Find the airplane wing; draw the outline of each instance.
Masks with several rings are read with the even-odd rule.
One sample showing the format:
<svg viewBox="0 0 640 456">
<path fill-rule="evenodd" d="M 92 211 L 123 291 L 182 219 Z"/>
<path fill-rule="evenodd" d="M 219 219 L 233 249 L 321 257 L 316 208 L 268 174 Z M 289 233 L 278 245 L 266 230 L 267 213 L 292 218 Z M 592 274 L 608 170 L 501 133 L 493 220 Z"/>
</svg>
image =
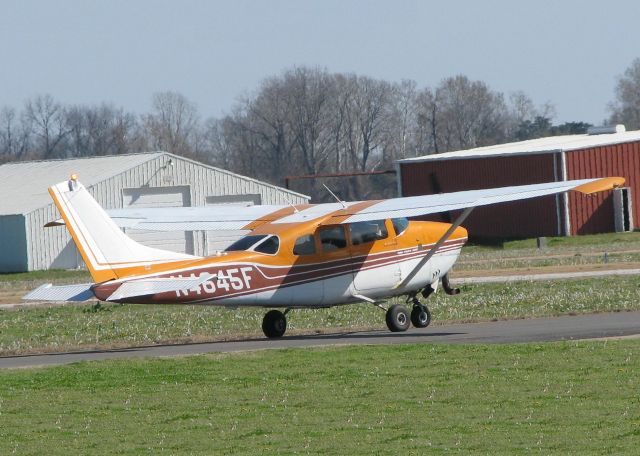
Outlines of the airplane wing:
<svg viewBox="0 0 640 456">
<path fill-rule="evenodd" d="M 251 230 L 265 223 L 298 223 L 326 217 L 322 224 L 350 223 L 388 218 L 409 217 L 452 211 L 561 193 L 573 190 L 588 194 L 621 186 L 625 180 L 620 177 L 575 180 L 437 194 L 395 198 L 385 200 L 319 204 L 290 206 L 284 205 L 256 205 L 252 206 L 214 205 L 203 207 L 142 208 L 138 209 L 113 209 L 107 211 L 117 225 L 124 228 L 161 231 L 182 231 L 203 230 L 218 231 Z M 52 226 L 65 223 L 61 220 L 46 224 Z"/>
<path fill-rule="evenodd" d="M 285 205 L 261 205 L 245 206 L 223 205 L 212 205 L 204 207 L 188 207 L 121 209 L 106 210 L 109 215 L 119 227 L 143 230 L 168 231 L 189 231 L 206 230 L 217 231 L 250 230 L 261 224 L 270 222 L 276 219 L 294 212 L 294 207 Z"/>
<path fill-rule="evenodd" d="M 500 203 L 520 200 L 566 192 L 572 190 L 587 194 L 613 189 L 624 184 L 625 179 L 617 176 L 608 178 L 573 180 L 567 181 L 466 191 L 409 197 L 396 198 L 375 202 L 365 207 L 358 205 L 351 206 L 340 211 L 327 220 L 322 224 L 348 223 L 388 218 L 409 217 L 445 212 Z"/>
<path fill-rule="evenodd" d="M 282 205 L 260 205 L 244 206 L 228 205 L 210 205 L 203 207 L 179 207 L 106 209 L 107 213 L 120 228 L 141 230 L 168 231 L 249 231 L 264 223 L 268 223 L 314 205 L 307 204 L 294 206 Z M 64 226 L 65 222 L 61 218 L 48 222 L 43 226 L 47 227 Z M 343 206 L 337 205 L 336 210 Z"/>
</svg>

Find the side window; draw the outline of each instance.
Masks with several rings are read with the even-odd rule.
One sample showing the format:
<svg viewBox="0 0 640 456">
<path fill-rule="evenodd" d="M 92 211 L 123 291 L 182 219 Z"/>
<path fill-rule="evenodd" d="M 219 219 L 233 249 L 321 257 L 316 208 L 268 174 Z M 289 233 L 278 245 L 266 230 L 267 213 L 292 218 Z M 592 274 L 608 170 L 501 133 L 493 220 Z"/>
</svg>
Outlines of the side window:
<svg viewBox="0 0 640 456">
<path fill-rule="evenodd" d="M 353 246 L 371 242 L 378 240 L 388 238 L 388 231 L 383 220 L 377 220 L 375 221 L 355 222 L 350 225 L 351 241 Z"/>
<path fill-rule="evenodd" d="M 306 235 L 298 238 L 295 242 L 293 250 L 293 255 L 308 255 L 316 253 L 315 243 L 313 235 Z"/>
<path fill-rule="evenodd" d="M 409 223 L 407 219 L 408 218 L 393 218 L 392 222 L 396 235 L 397 236 L 403 233 L 407 228 Z"/>
<path fill-rule="evenodd" d="M 327 252 L 336 250 L 347 247 L 347 244 L 344 229 L 342 226 L 335 226 L 335 227 L 324 229 L 320 231 L 320 239 L 322 247 L 323 252 Z"/>
<path fill-rule="evenodd" d="M 268 254 L 276 254 L 279 248 L 279 238 L 276 236 L 271 236 L 253 249 L 257 252 Z"/>
</svg>

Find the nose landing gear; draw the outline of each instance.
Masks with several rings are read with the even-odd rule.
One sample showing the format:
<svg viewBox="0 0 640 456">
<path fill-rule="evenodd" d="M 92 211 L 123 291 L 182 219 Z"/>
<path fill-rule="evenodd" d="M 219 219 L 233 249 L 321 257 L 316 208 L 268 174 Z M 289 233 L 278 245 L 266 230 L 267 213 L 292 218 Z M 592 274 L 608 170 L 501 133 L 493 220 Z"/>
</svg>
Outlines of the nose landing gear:
<svg viewBox="0 0 640 456">
<path fill-rule="evenodd" d="M 407 330 L 412 323 L 415 328 L 424 328 L 430 325 L 431 319 L 431 314 L 427 306 L 423 304 L 415 297 L 411 299 L 413 306 L 410 315 L 405 306 L 396 304 L 391 306 L 386 313 L 386 323 L 389 330 L 393 332 L 403 332 Z"/>
<path fill-rule="evenodd" d="M 411 322 L 415 328 L 425 328 L 430 325 L 431 319 L 431 314 L 427 306 L 419 302 L 417 298 L 413 297 L 413 307 L 411 313 Z"/>
</svg>

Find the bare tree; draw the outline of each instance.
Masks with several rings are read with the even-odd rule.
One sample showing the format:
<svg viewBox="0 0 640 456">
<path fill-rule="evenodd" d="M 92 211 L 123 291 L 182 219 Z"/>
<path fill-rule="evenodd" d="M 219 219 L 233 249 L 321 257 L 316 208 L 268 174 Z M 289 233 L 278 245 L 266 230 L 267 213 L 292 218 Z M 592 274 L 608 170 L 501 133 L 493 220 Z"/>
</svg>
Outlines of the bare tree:
<svg viewBox="0 0 640 456">
<path fill-rule="evenodd" d="M 331 111 L 335 88 L 333 78 L 325 71 L 317 68 L 311 69 L 302 67 L 285 73 L 283 80 L 283 85 L 287 94 L 288 116 L 293 141 L 295 146 L 293 153 L 299 158 L 296 162 L 303 174 L 315 174 L 328 171 L 329 162 L 333 141 L 332 128 L 333 120 Z M 315 180 L 305 181 L 303 190 L 311 194 L 315 194 L 317 190 Z"/>
<path fill-rule="evenodd" d="M 70 132 L 66 124 L 63 107 L 49 95 L 40 95 L 26 102 L 24 115 L 26 120 L 30 125 L 35 139 L 33 146 L 35 155 L 42 158 L 65 158 L 67 154 L 64 141 Z"/>
<path fill-rule="evenodd" d="M 400 84 L 396 84 L 392 86 L 387 122 L 387 126 L 384 130 L 388 133 L 385 142 L 385 155 L 384 160 L 389 163 L 396 159 L 412 156 L 416 154 L 417 142 L 416 144 L 418 130 L 417 119 L 417 85 L 415 81 L 407 80 L 403 80 Z"/>
<path fill-rule="evenodd" d="M 439 104 L 434 93 L 429 88 L 425 88 L 417 94 L 416 101 L 416 133 L 417 150 L 416 155 L 435 153 L 441 153 L 438 133 L 441 128 L 439 122 L 441 116 L 439 114 Z"/>
<path fill-rule="evenodd" d="M 4 161 L 17 160 L 23 158 L 29 149 L 30 143 L 30 131 L 22 118 L 21 120 L 15 109 L 11 107 L 5 107 L 0 110 L 0 156 L 2 156 Z"/>
<path fill-rule="evenodd" d="M 66 123 L 70 133 L 68 140 L 70 153 L 74 156 L 101 155 L 113 155 L 125 153 L 140 149 L 140 140 L 136 118 L 133 114 L 127 113 L 108 104 L 103 104 L 98 106 L 71 106 L 65 110 Z"/>
<path fill-rule="evenodd" d="M 636 58 L 632 63 L 625 71 L 623 75 L 618 78 L 615 90 L 616 100 L 610 104 L 609 109 L 611 113 L 610 123 L 622 123 L 629 129 L 640 129 L 640 58 Z"/>
<path fill-rule="evenodd" d="M 163 150 L 180 155 L 191 156 L 193 152 L 193 145 L 199 124 L 199 118 L 196 106 L 181 94 L 169 91 L 154 94 L 152 103 L 153 113 L 144 116 L 144 125 L 148 138 L 150 147 L 157 150 Z"/>
</svg>

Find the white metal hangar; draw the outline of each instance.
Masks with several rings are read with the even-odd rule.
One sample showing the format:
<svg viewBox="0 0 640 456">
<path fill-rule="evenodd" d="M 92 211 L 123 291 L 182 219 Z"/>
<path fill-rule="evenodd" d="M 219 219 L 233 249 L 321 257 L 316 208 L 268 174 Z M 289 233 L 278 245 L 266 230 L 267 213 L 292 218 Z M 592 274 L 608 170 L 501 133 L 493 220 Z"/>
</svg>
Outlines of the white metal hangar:
<svg viewBox="0 0 640 456">
<path fill-rule="evenodd" d="M 296 204 L 308 202 L 309 197 L 295 192 L 165 152 L 147 153 L 59 160 L 8 163 L 0 166 L 0 272 L 14 272 L 49 269 L 69 269 L 83 267 L 83 262 L 64 226 L 44 228 L 44 224 L 60 218 L 47 190 L 50 185 L 66 180 L 73 172 L 104 208 L 143 207 L 203 206 L 211 204 Z M 133 230 L 127 232 L 131 237 L 149 246 L 199 255 L 207 255 L 236 238 L 238 233 L 229 233 L 227 238 L 205 232 L 158 232 Z"/>
</svg>

